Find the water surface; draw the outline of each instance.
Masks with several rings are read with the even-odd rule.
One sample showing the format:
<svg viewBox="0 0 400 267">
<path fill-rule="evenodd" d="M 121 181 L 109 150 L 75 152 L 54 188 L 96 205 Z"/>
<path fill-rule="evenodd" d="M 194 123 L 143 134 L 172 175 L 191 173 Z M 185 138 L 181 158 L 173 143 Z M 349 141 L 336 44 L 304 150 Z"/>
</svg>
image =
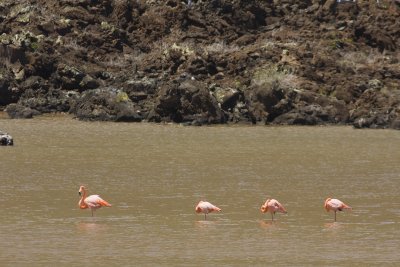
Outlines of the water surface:
<svg viewBox="0 0 400 267">
<path fill-rule="evenodd" d="M 0 262 L 2 266 L 203 266 L 207 265 L 218 266 L 396 266 L 400 260 L 400 196 L 400 132 L 389 130 L 356 130 L 350 127 L 256 127 L 244 126 L 184 127 L 176 125 L 82 122 L 63 116 L 49 116 L 26 120 L 0 119 L 0 129 L 8 132 L 14 137 L 15 147 L 0 147 Z M 114 206 L 97 210 L 93 219 L 89 211 L 78 209 L 78 189 L 81 184 L 86 185 L 90 194 L 99 194 Z M 353 207 L 353 211 L 338 214 L 338 222 L 333 224 L 333 214 L 324 212 L 323 203 L 328 196 L 338 198 Z M 272 224 L 270 215 L 261 214 L 259 209 L 267 197 L 277 198 L 288 210 L 288 215 L 278 214 Z M 194 207 L 200 199 L 211 201 L 222 209 L 221 213 L 210 214 L 205 222 L 203 216 L 195 214 Z"/>
</svg>

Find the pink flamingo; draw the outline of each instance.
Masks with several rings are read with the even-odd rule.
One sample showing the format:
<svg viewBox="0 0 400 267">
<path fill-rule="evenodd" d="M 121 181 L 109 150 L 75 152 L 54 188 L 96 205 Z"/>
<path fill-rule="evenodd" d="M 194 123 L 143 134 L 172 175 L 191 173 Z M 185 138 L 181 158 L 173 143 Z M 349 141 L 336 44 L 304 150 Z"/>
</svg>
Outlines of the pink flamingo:
<svg viewBox="0 0 400 267">
<path fill-rule="evenodd" d="M 93 218 L 93 213 L 95 210 L 104 206 L 107 207 L 111 207 L 111 204 L 104 200 L 98 195 L 91 195 L 87 197 L 86 198 L 87 192 L 87 191 L 85 187 L 84 186 L 80 186 L 79 190 L 79 194 L 81 198 L 78 203 L 79 207 L 79 208 L 84 209 L 90 208 L 91 210 L 92 216 Z"/>
<path fill-rule="evenodd" d="M 337 199 L 328 198 L 325 200 L 324 207 L 328 213 L 330 210 L 334 211 L 335 216 L 334 218 L 335 223 L 336 221 L 336 212 L 338 211 L 342 211 L 346 209 L 347 209 L 351 210 L 352 208 L 341 201 Z"/>
<path fill-rule="evenodd" d="M 209 202 L 204 201 L 200 201 L 197 205 L 195 209 L 196 213 L 204 213 L 205 219 L 206 221 L 206 215 L 211 212 L 215 211 L 220 212 L 221 210 L 221 209 L 214 205 Z"/>
<path fill-rule="evenodd" d="M 266 213 L 266 212 L 270 212 L 272 216 L 272 222 L 274 219 L 274 215 L 276 212 L 287 213 L 286 209 L 283 206 L 283 205 L 276 200 L 274 199 L 267 199 L 265 203 L 261 206 L 261 212 Z"/>
</svg>

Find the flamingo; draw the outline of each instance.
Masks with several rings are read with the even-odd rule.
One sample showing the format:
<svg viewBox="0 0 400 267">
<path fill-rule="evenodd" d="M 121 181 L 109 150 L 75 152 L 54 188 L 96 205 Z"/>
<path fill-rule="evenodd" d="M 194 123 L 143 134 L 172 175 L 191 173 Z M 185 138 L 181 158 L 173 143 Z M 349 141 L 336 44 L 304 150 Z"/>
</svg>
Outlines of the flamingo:
<svg viewBox="0 0 400 267">
<path fill-rule="evenodd" d="M 211 212 L 215 211 L 220 212 L 221 210 L 221 209 L 214 205 L 209 202 L 205 201 L 200 201 L 197 205 L 195 209 L 196 213 L 204 213 L 205 219 L 206 221 L 206 215 Z"/>
<path fill-rule="evenodd" d="M 90 208 L 91 210 L 92 217 L 93 217 L 93 213 L 95 210 L 104 206 L 107 207 L 111 207 L 111 204 L 104 200 L 98 195 L 91 195 L 87 197 L 86 198 L 87 192 L 87 191 L 85 187 L 84 186 L 80 186 L 79 190 L 79 194 L 81 198 L 78 203 L 79 207 L 79 208 L 84 209 Z"/>
<path fill-rule="evenodd" d="M 352 209 L 351 207 L 341 201 L 337 199 L 328 198 L 325 200 L 324 207 L 328 213 L 330 210 L 334 211 L 335 216 L 334 218 L 335 223 L 336 221 L 336 212 L 338 211 L 342 211 L 346 209 Z"/>
<path fill-rule="evenodd" d="M 261 212 L 266 213 L 266 212 L 270 212 L 272 216 L 272 222 L 274 219 L 274 214 L 277 212 L 285 213 L 286 214 L 287 212 L 283 205 L 275 199 L 267 199 L 265 203 L 261 206 Z"/>
</svg>

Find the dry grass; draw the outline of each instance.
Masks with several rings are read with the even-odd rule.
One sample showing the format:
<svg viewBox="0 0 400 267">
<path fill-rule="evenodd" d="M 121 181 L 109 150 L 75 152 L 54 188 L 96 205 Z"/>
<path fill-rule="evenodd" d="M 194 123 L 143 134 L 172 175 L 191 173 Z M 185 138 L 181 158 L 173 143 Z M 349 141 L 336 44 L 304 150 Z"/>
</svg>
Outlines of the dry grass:
<svg viewBox="0 0 400 267">
<path fill-rule="evenodd" d="M 62 36 L 58 36 L 57 41 L 56 39 L 56 44 L 62 45 L 63 46 L 71 50 L 81 50 L 85 49 L 84 47 L 78 44 L 76 39 L 74 38 L 63 38 Z"/>
<path fill-rule="evenodd" d="M 271 65 L 265 65 L 255 71 L 253 76 L 252 83 L 254 85 L 261 86 L 274 84 L 278 84 L 280 88 L 285 89 L 290 89 L 294 90 L 299 89 L 299 78 L 288 69 L 285 69 L 275 64 Z"/>
<path fill-rule="evenodd" d="M 235 52 L 240 50 L 239 46 L 235 45 L 229 45 L 227 44 L 223 41 L 219 41 L 212 44 L 208 45 L 204 47 L 204 51 L 206 54 L 215 53 L 221 53 L 223 54 Z"/>
<path fill-rule="evenodd" d="M 158 41 L 154 42 L 150 53 L 155 54 L 162 55 L 163 58 L 168 58 L 172 52 L 178 52 L 185 56 L 191 55 L 195 53 L 195 46 L 192 42 L 182 41 L 182 37 L 185 34 L 179 29 L 171 29 L 171 33 L 158 40 Z"/>
<path fill-rule="evenodd" d="M 399 62 L 400 56 L 398 55 L 394 56 L 390 56 L 380 52 L 376 50 L 372 50 L 368 53 L 362 52 L 360 51 L 343 53 L 341 58 L 337 61 L 340 67 L 345 68 L 350 68 L 357 73 L 361 69 L 368 67 L 372 67 L 375 68 L 391 62 Z"/>
<path fill-rule="evenodd" d="M 129 54 L 116 54 L 118 55 L 112 57 L 108 57 L 105 59 L 103 61 L 104 66 L 108 68 L 117 68 L 124 69 L 122 68 L 132 67 L 132 63 L 136 62 L 140 62 L 141 60 L 144 56 L 143 54 L 139 55 Z"/>
<path fill-rule="evenodd" d="M 278 41 L 276 41 L 266 40 L 265 43 L 260 47 L 266 50 L 277 48 L 294 48 L 298 47 L 301 42 L 301 41 L 296 40 L 292 39 L 293 40 L 286 40 L 286 42 Z"/>
</svg>

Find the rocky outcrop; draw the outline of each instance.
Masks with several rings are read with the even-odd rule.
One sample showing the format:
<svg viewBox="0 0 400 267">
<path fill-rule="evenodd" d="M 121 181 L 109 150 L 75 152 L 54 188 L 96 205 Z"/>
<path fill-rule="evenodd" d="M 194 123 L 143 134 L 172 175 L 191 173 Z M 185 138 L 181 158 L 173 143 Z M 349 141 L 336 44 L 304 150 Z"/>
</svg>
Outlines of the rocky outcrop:
<svg viewBox="0 0 400 267">
<path fill-rule="evenodd" d="M 154 115 L 149 119 L 153 121 L 170 121 L 178 123 L 190 123 L 196 125 L 207 124 L 224 123 L 226 120 L 223 112 L 214 96 L 209 91 L 205 84 L 197 81 L 188 80 L 181 83 L 177 81 L 170 84 L 161 89 L 158 95 L 154 109 Z"/>
<path fill-rule="evenodd" d="M 19 104 L 13 104 L 15 103 L 8 105 L 6 109 L 5 110 L 10 118 L 15 119 L 24 119 L 33 118 L 34 115 L 38 115 L 41 113 L 37 111 L 32 109 L 29 107 Z"/>
<path fill-rule="evenodd" d="M 323 0 L 317 1 L 265 1 L 245 0 L 191 1 L 191 5 L 179 0 L 123 1 L 61 1 L 5 0 L 0 5 L 0 109 L 6 109 L 11 118 L 27 118 L 49 112 L 69 112 L 84 120 L 173 122 L 195 125 L 222 123 L 296 124 L 349 124 L 359 128 L 399 128 L 400 78 L 400 7 L 399 2 L 390 0 L 348 1 Z"/>
<path fill-rule="evenodd" d="M 70 112 L 74 114 L 78 118 L 82 120 L 94 120 L 111 121 L 138 122 L 143 119 L 142 115 L 135 109 L 135 106 L 126 93 L 120 90 L 113 88 L 98 88 L 100 89 L 89 90 L 85 91 L 82 96 L 72 101 Z"/>
<path fill-rule="evenodd" d="M 0 131 L 0 145 L 3 146 L 8 146 L 6 145 L 12 146 L 14 143 L 12 136 L 7 133 Z"/>
</svg>

